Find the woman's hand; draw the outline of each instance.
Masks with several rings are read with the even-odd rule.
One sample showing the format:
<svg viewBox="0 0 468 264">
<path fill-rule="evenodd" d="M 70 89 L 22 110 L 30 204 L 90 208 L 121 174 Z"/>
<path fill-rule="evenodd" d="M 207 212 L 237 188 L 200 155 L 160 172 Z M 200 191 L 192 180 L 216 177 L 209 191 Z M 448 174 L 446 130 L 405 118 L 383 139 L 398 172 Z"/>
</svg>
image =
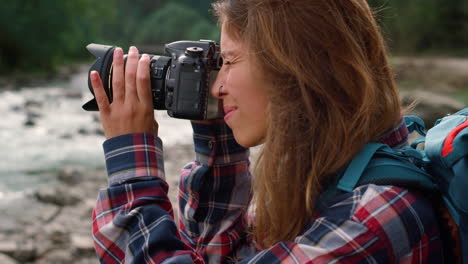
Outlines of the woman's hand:
<svg viewBox="0 0 468 264">
<path fill-rule="evenodd" d="M 103 126 L 105 135 L 107 139 L 121 135 L 132 133 L 138 133 L 147 132 L 157 134 L 158 130 L 158 125 L 154 118 L 154 112 L 150 82 L 150 75 L 149 66 L 150 60 L 149 56 L 145 54 L 139 59 L 138 50 L 134 47 L 130 47 L 127 58 L 127 60 L 124 71 L 124 64 L 123 51 L 120 47 L 114 50 L 112 87 L 113 87 L 113 100 L 110 104 L 104 89 L 99 74 L 95 71 L 91 72 L 91 82 L 99 109 L 101 121 Z"/>
</svg>

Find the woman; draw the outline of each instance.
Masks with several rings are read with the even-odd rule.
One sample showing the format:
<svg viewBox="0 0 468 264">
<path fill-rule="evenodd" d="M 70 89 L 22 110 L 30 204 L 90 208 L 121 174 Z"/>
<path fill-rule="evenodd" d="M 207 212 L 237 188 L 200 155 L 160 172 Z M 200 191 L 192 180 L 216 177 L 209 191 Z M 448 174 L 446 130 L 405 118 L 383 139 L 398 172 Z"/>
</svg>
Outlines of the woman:
<svg viewBox="0 0 468 264">
<path fill-rule="evenodd" d="M 196 159 L 184 168 L 180 182 L 179 203 L 179 226 L 175 225 L 164 176 L 161 141 L 158 137 L 151 100 L 148 71 L 149 58 L 144 54 L 139 61 L 137 48 L 130 49 L 125 71 L 121 49 L 116 49 L 114 56 L 114 101 L 109 105 L 97 73 L 91 75 L 107 140 L 104 145 L 109 176 L 109 188 L 101 190 L 93 216 L 93 230 L 96 249 L 102 263 L 244 263 L 358 263 L 417 263 L 442 262 L 441 243 L 435 217 L 430 203 L 418 192 L 393 186 L 363 185 L 348 193 L 341 193 L 329 199 L 320 196 L 338 177 L 339 173 L 368 142 L 379 141 L 396 148 L 406 144 L 407 130 L 402 122 L 399 96 L 388 61 L 385 46 L 369 7 L 365 0 L 219 0 L 213 6 L 222 26 L 221 43 L 224 64 L 212 89 L 212 94 L 223 101 L 225 120 L 193 123 Z M 264 144 L 252 178 L 249 173 L 248 147 Z"/>
</svg>

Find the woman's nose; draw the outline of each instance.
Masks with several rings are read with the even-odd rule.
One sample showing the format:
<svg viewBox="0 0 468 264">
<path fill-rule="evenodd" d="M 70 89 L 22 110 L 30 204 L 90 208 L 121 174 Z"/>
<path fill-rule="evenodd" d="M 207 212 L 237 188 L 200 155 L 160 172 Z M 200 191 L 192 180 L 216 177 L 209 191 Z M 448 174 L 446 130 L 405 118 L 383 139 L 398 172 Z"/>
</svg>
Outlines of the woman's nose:
<svg viewBox="0 0 468 264">
<path fill-rule="evenodd" d="M 214 81 L 210 90 L 212 96 L 218 99 L 221 99 L 225 92 L 224 85 L 225 80 L 224 76 L 225 74 L 222 68 L 221 69 L 216 76 L 216 80 Z"/>
</svg>

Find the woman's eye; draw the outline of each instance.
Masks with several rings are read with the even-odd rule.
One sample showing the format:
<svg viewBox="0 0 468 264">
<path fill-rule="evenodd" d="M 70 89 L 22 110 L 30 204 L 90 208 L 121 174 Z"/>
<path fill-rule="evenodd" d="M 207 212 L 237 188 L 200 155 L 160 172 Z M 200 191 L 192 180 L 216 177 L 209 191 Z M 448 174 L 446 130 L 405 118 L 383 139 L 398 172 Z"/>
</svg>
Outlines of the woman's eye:
<svg viewBox="0 0 468 264">
<path fill-rule="evenodd" d="M 231 65 L 232 63 L 233 62 L 229 61 L 224 60 L 223 63 L 225 65 Z"/>
</svg>

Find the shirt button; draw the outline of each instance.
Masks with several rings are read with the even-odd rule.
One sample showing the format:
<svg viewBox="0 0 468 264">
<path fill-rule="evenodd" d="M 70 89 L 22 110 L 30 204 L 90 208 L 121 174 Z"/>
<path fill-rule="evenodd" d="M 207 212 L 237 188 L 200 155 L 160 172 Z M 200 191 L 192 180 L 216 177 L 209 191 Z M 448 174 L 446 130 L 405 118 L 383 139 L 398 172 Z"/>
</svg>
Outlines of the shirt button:
<svg viewBox="0 0 468 264">
<path fill-rule="evenodd" d="M 214 148 L 213 147 L 213 142 L 210 140 L 208 143 L 209 150 L 210 149 Z"/>
</svg>

